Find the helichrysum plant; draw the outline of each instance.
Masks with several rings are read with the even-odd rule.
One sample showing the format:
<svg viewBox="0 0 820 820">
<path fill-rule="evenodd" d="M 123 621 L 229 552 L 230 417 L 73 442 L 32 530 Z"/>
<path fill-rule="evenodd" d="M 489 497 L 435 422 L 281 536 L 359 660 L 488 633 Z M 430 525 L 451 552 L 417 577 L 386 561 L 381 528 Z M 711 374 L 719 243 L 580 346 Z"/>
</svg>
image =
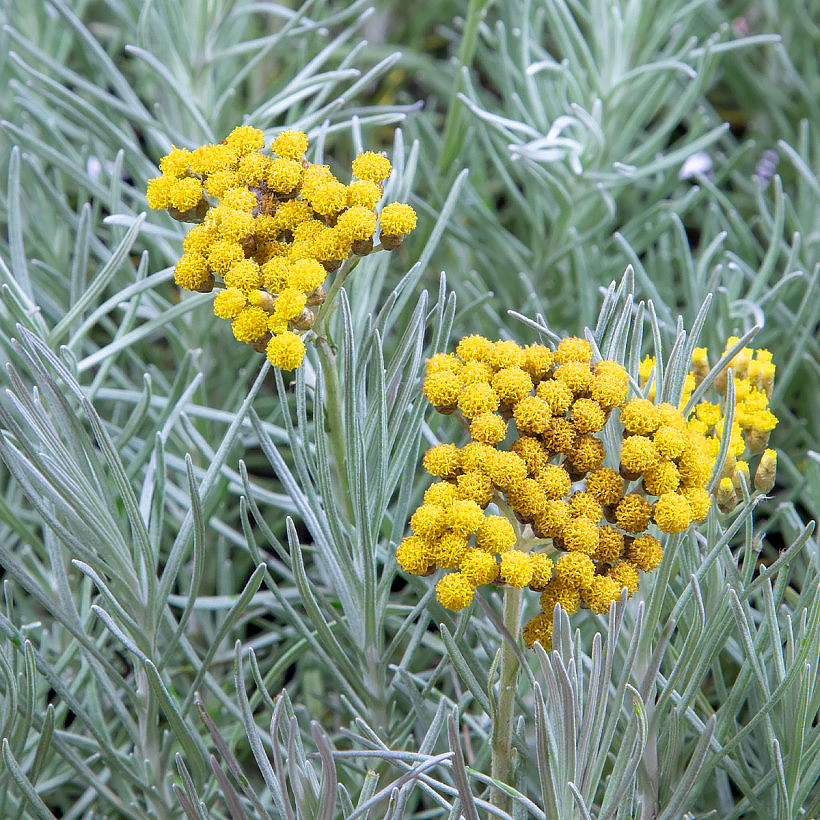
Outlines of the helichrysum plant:
<svg viewBox="0 0 820 820">
<path fill-rule="evenodd" d="M 0 818 L 63 820 L 524 820 L 809 820 L 820 816 L 820 553 L 814 529 L 820 495 L 820 273 L 816 13 L 807 3 L 520 0 L 402 4 L 395 0 L 74 2 L 8 0 L 0 15 L 0 340 L 5 376 L 0 405 Z"/>
</svg>

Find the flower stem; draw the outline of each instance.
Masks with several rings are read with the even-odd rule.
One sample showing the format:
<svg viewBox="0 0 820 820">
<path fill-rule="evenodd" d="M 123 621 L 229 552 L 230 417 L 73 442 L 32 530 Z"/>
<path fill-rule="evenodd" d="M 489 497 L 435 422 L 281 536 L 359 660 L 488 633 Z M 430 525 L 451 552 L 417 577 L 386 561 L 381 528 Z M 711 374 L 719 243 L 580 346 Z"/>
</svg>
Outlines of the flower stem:
<svg viewBox="0 0 820 820">
<path fill-rule="evenodd" d="M 325 431 L 330 442 L 333 461 L 331 474 L 338 509 L 345 508 L 348 522 L 353 520 L 352 501 L 347 482 L 345 432 L 342 411 L 341 394 L 335 355 L 325 337 L 317 336 L 315 345 L 320 361 L 324 387 L 325 411 Z"/>
<path fill-rule="evenodd" d="M 492 742 L 491 775 L 494 780 L 510 785 L 513 769 L 515 752 L 512 742 L 514 723 L 514 709 L 520 665 L 513 648 L 506 639 L 502 638 L 499 688 Z M 515 639 L 519 633 L 522 598 L 522 589 L 506 587 L 504 593 L 504 604 L 503 623 L 508 632 Z M 510 797 L 501 789 L 494 787 L 491 799 L 494 806 L 504 811 L 508 811 Z"/>
<path fill-rule="evenodd" d="M 360 260 L 359 257 L 353 257 L 345 261 L 337 273 L 327 292 L 324 303 L 320 307 L 315 320 L 314 331 L 319 335 L 323 335 L 326 321 L 329 317 L 336 307 L 335 299 L 340 289 L 347 277 L 358 264 Z"/>
</svg>

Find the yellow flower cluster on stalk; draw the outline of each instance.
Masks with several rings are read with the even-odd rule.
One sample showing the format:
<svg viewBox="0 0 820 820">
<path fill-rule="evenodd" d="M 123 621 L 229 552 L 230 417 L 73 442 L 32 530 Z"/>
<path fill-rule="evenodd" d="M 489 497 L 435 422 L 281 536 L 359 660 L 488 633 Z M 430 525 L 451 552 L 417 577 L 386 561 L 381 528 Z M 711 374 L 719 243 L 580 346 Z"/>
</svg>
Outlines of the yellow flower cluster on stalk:
<svg viewBox="0 0 820 820">
<path fill-rule="evenodd" d="M 176 147 L 159 162 L 162 175 L 149 181 L 146 198 L 151 209 L 166 209 L 175 220 L 198 223 L 183 240 L 183 254 L 175 268 L 175 281 L 181 288 L 208 293 L 221 281 L 214 299 L 214 315 L 230 321 L 235 338 L 266 354 L 273 365 L 287 370 L 300 366 L 305 353 L 303 335 L 312 328 L 315 317 L 312 309 L 325 301 L 324 279 L 351 256 L 365 256 L 374 250 L 373 238 L 378 229 L 381 249 L 395 250 L 416 224 L 416 214 L 408 204 L 390 203 L 377 210 L 392 165 L 384 155 L 367 151 L 352 161 L 353 180 L 346 186 L 333 175 L 328 166 L 307 162 L 308 136 L 297 130 L 280 132 L 270 147 L 272 155 L 266 155 L 263 131 L 249 126 L 238 126 L 221 144 L 201 146 L 192 151 Z"/>
<path fill-rule="evenodd" d="M 509 340 L 493 342 L 476 334 L 460 339 L 454 354 L 437 354 L 428 361 L 423 387 L 426 398 L 440 413 L 457 415 L 470 432 L 471 441 L 462 448 L 448 442 L 430 448 L 424 456 L 423 466 L 435 479 L 409 521 L 413 533 L 400 543 L 395 556 L 403 571 L 426 576 L 438 569 L 450 570 L 436 584 L 437 599 L 446 608 L 459 611 L 470 604 L 478 587 L 491 584 L 538 591 L 542 610 L 523 629 L 524 643 L 551 647 L 552 615 L 556 603 L 571 614 L 581 606 L 605 614 L 624 588 L 634 595 L 642 575 L 658 567 L 664 551 L 654 531 L 677 534 L 707 516 L 712 499 L 707 489 L 719 447 L 718 419 L 685 418 L 679 407 L 629 395 L 629 378 L 623 366 L 612 360 L 595 360 L 591 344 L 582 338 L 564 338 L 554 351 L 537 343 L 524 348 Z M 607 453 L 604 431 L 614 424 L 619 451 Z M 697 353 L 692 380 L 703 366 Z"/>
<path fill-rule="evenodd" d="M 760 455 L 754 475 L 754 489 L 763 493 L 769 493 L 775 484 L 776 452 L 768 447 L 770 434 L 779 421 L 768 406 L 774 383 L 775 367 L 769 350 L 744 347 L 729 362 L 716 377 L 711 388 L 713 395 L 702 400 L 694 406 L 687 420 L 688 428 L 702 437 L 712 462 L 716 459 L 725 434 L 729 435 L 728 451 L 714 492 L 718 506 L 723 512 L 730 512 L 742 496 L 744 483 L 748 491 L 752 490 L 750 463 Z M 684 385 L 681 408 L 688 403 L 695 389 L 706 377 L 711 370 L 707 348 L 696 348 L 693 353 L 692 364 Z M 647 356 L 641 364 L 639 376 L 642 388 L 648 387 L 647 396 L 655 398 L 654 358 Z M 731 367 L 733 374 L 735 407 L 732 428 L 727 431 L 726 400 L 728 385 L 728 372 Z M 738 337 L 729 337 L 721 357 L 739 342 Z"/>
</svg>

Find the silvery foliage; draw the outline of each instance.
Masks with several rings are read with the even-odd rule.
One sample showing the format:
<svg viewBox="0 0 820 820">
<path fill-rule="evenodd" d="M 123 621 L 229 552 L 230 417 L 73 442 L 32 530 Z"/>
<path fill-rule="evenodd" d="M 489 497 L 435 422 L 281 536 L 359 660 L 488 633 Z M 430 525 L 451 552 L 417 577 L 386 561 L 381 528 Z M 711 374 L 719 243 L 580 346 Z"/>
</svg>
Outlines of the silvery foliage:
<svg viewBox="0 0 820 820">
<path fill-rule="evenodd" d="M 250 5 L 213 3 L 184 19 L 177 4 L 108 3 L 129 36 L 130 75 L 62 0 L 53 1 L 48 15 L 18 14 L 3 34 L 4 70 L 15 73 L 7 188 L 0 196 L 9 231 L 0 244 L 2 346 L 9 365 L 0 407 L 5 474 L 0 512 L 0 562 L 4 571 L 0 648 L 1 816 L 170 818 L 507 817 L 488 803 L 488 743 L 494 706 L 499 600 L 490 592 L 468 616 L 453 617 L 434 602 L 431 580 L 401 578 L 391 554 L 426 483 L 415 475 L 421 449 L 454 432 L 445 420 L 430 418 L 419 391 L 423 358 L 448 346 L 454 320 L 488 322 L 496 333 L 553 335 L 525 276 L 502 304 L 526 310 L 525 323 L 500 313 L 459 269 L 430 287 L 439 249 L 464 261 L 509 258 L 513 270 L 531 268 L 518 245 L 479 220 L 483 242 L 465 241 L 458 217 L 482 184 L 474 172 L 444 177 L 433 228 L 414 246 L 417 263 L 397 281 L 395 256 L 364 259 L 345 285 L 331 328 L 345 404 L 341 428 L 323 414 L 325 382 L 314 358 L 287 381 L 214 327 L 206 295 L 177 296 L 169 283 L 182 232 L 159 215 L 142 218 L 144 182 L 170 143 L 194 145 L 224 135 L 245 113 L 237 87 L 276 58 L 281 85 L 257 97 L 253 124 L 292 123 L 310 130 L 318 162 L 326 142 L 360 151 L 362 125 L 396 124 L 407 109 L 357 107 L 356 96 L 397 60 L 388 56 L 364 74 L 356 70 L 365 5 L 297 12 L 271 4 L 252 10 L 281 17 L 285 31 L 250 37 Z M 803 481 L 797 484 L 797 446 L 780 461 L 795 489 L 767 521 L 784 538 L 776 558 L 752 515 L 766 505 L 748 495 L 730 518 L 713 514 L 700 530 L 668 538 L 664 561 L 636 598 L 613 607 L 608 618 L 555 614 L 555 652 L 531 655 L 519 691 L 512 817 L 678 817 L 686 815 L 812 817 L 820 811 L 818 544 L 790 502 L 820 497 L 820 458 L 810 451 Z M 735 216 L 706 179 L 686 201 L 705 202 L 712 242 L 694 258 L 670 211 L 646 215 L 659 246 L 622 245 L 635 270 L 598 295 L 588 265 L 577 273 L 579 303 L 604 303 L 588 338 L 635 373 L 645 351 L 656 354 L 661 395 L 678 396 L 692 347 L 737 329 L 744 340 L 763 339 L 761 302 L 773 327 L 798 329 L 777 381 L 788 386 L 811 368 L 817 315 L 812 150 L 807 125 L 797 141 L 778 146 L 803 181 L 792 202 L 774 177 L 770 198 L 758 201 L 767 248 Z M 549 126 L 520 147 L 534 173 L 582 160 L 581 185 L 595 186 L 582 150 L 531 142 L 550 136 Z M 403 199 L 424 173 L 420 145 L 396 132 L 390 195 Z M 61 60 L 76 37 L 88 75 L 68 70 Z M 327 434 L 342 435 L 347 461 L 333 463 Z M 539 76 L 499 61 L 511 83 Z M 476 88 L 457 86 L 483 123 Z M 672 293 L 688 306 L 689 334 L 677 316 Z M 552 139 L 576 139 L 577 123 L 565 123 Z M 567 6 L 551 2 L 542 7 L 566 18 Z M 568 83 L 585 73 L 570 59 Z M 676 285 L 667 266 L 687 272 Z"/>
</svg>

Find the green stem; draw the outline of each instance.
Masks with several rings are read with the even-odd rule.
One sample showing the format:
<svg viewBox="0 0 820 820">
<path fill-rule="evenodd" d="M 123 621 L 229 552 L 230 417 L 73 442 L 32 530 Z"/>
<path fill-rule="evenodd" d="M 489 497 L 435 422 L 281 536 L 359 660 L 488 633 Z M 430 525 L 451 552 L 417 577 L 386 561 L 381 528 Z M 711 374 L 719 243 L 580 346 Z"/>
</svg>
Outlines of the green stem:
<svg viewBox="0 0 820 820">
<path fill-rule="evenodd" d="M 145 673 L 141 666 L 137 664 L 135 671 L 138 698 L 137 702 L 140 743 L 140 750 L 144 760 L 150 763 L 152 774 L 156 777 L 163 769 L 160 741 L 159 708 L 156 698 L 149 684 Z M 160 788 L 154 790 L 149 799 L 153 812 L 153 816 L 161 820 L 166 820 L 169 816 L 167 801 L 168 795 L 165 789 Z"/>
<path fill-rule="evenodd" d="M 317 336 L 315 345 L 320 361 L 324 387 L 325 413 L 325 431 L 330 442 L 333 461 L 331 472 L 338 510 L 342 508 L 346 511 L 348 521 L 353 521 L 353 508 L 347 480 L 345 435 L 340 386 L 335 356 L 325 336 Z"/>
<path fill-rule="evenodd" d="M 519 661 L 513 648 L 506 639 L 502 637 L 498 699 L 493 730 L 491 768 L 491 775 L 494 780 L 511 785 L 515 754 L 512 739 L 514 724 L 514 709 L 520 669 Z M 519 632 L 522 603 L 522 589 L 506 587 L 504 593 L 504 604 L 503 623 L 510 635 L 516 640 Z M 491 798 L 492 804 L 504 811 L 509 811 L 509 796 L 501 789 L 494 787 Z"/>
<path fill-rule="evenodd" d="M 648 730 L 644 752 L 638 770 L 638 780 L 639 790 L 637 798 L 639 804 L 643 810 L 642 816 L 649 818 L 656 817 L 658 809 L 658 783 L 659 779 L 658 748 L 657 744 L 658 738 L 657 716 L 655 712 L 655 687 L 653 686 L 645 703 L 646 715 Z M 639 645 L 635 668 L 639 675 L 638 680 L 645 678 L 651 661 L 650 647 Z"/>
<path fill-rule="evenodd" d="M 336 275 L 317 314 L 314 325 L 314 332 L 318 335 L 324 335 L 326 320 L 330 317 L 331 313 L 336 307 L 335 300 L 339 290 L 347 277 L 358 264 L 361 259 L 358 257 L 350 257 L 339 270 Z"/>
<path fill-rule="evenodd" d="M 342 399 L 337 367 L 337 357 L 327 338 L 327 324 L 336 305 L 336 298 L 343 283 L 359 261 L 359 257 L 352 257 L 346 261 L 338 271 L 317 314 L 313 328 L 316 349 L 319 357 L 324 386 L 325 414 L 325 431 L 330 441 L 333 463 L 331 472 L 336 503 L 336 509 L 345 509 L 348 522 L 353 520 L 353 505 L 347 480 L 345 430 Z"/>
</svg>

